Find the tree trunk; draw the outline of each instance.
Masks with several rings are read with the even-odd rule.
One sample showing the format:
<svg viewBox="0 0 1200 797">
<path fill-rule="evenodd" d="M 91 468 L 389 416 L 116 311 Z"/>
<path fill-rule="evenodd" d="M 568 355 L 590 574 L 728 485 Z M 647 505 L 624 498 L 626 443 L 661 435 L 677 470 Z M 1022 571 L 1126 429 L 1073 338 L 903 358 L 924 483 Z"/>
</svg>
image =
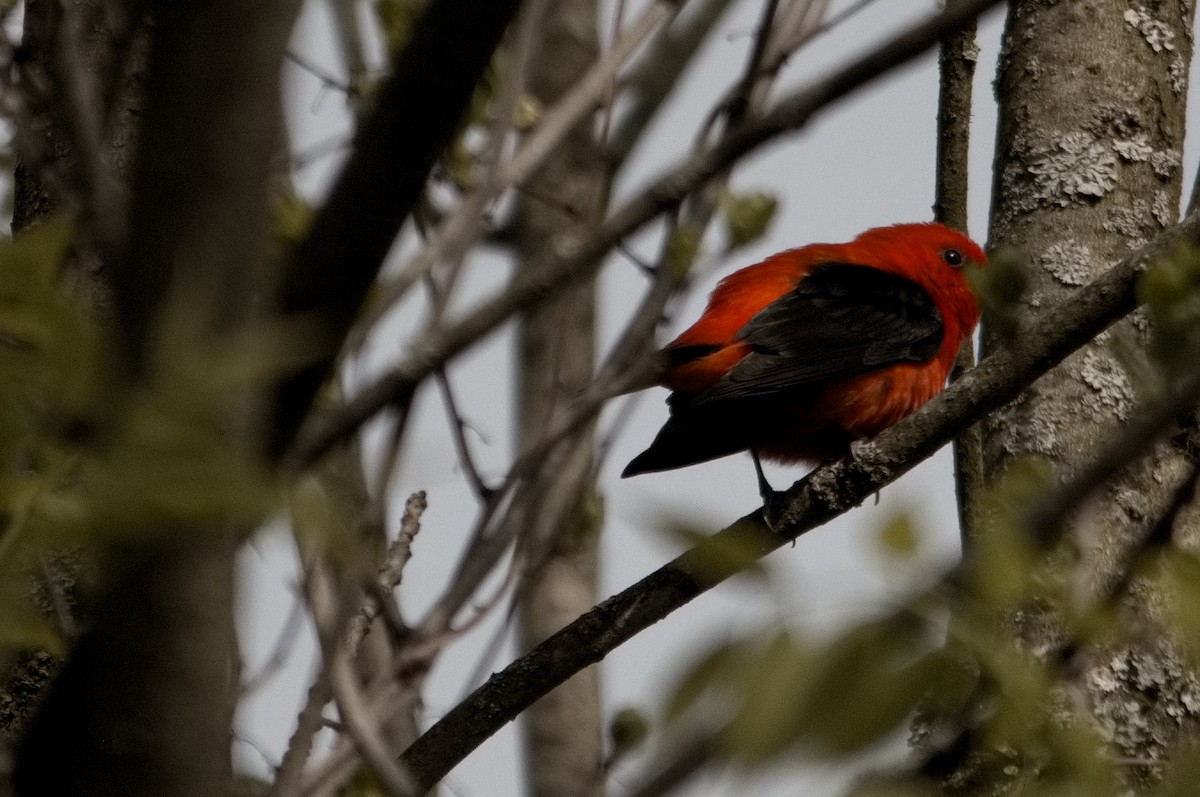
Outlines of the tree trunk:
<svg viewBox="0 0 1200 797">
<path fill-rule="evenodd" d="M 156 336 L 171 291 L 186 293 L 202 324 L 197 334 L 221 335 L 245 326 L 256 288 L 266 285 L 267 189 L 278 133 L 279 66 L 298 4 L 289 0 L 247 5 L 222 0 L 206 3 L 155 2 L 148 84 L 131 183 L 128 218 L 105 230 L 104 208 L 94 207 L 90 231 L 104 241 L 103 277 L 110 289 L 125 375 L 153 386 L 160 341 Z M 230 729 L 233 696 L 233 523 L 220 519 L 188 517 L 186 510 L 136 513 L 137 487 L 112 499 L 133 501 L 120 529 L 97 528 L 122 537 L 103 552 L 110 569 L 93 625 L 84 632 L 20 746 L 14 778 L 19 795 L 163 795 L 206 797 L 225 793 L 230 783 Z M 237 394 L 217 407 L 225 446 L 250 453 L 261 449 L 252 436 L 262 425 L 249 423 L 247 395 Z M 80 150 L 81 172 L 103 173 Z M 102 182 L 84 180 L 85 190 L 98 197 Z M 130 236 L 104 239 L 127 229 Z"/>
<path fill-rule="evenodd" d="M 105 188 L 112 188 L 112 180 L 126 182 L 136 137 L 136 122 L 142 102 L 147 28 L 140 2 L 113 3 L 102 0 L 80 0 L 71 4 L 70 19 L 58 0 L 26 0 L 22 32 L 23 108 L 15 134 L 14 196 L 12 229 L 14 234 L 63 209 L 84 210 L 98 197 L 84 174 L 106 172 Z M 16 743 L 34 712 L 44 688 L 59 666 L 59 660 L 45 651 L 20 651 L 0 688 L 0 739 L 6 744 Z M 47 563 L 60 594 L 67 599 L 47 611 L 69 610 L 73 616 L 61 619 L 61 624 L 78 629 L 87 625 L 80 602 L 78 551 L 48 557 Z M 101 259 L 93 241 L 78 241 L 69 279 L 98 308 L 106 304 L 99 271 Z M 85 164 L 73 127 L 80 121 L 64 98 L 72 97 L 81 102 L 80 94 L 96 104 L 99 128 L 95 130 L 102 165 Z M 105 211 L 116 216 L 125 211 L 118 191 L 105 197 L 112 206 Z"/>
<path fill-rule="evenodd" d="M 1067 4 L 1021 0 L 1010 5 L 997 83 L 999 118 L 990 242 L 994 247 L 1017 246 L 1029 257 L 1029 282 L 1020 310 L 1025 319 L 1070 297 L 1081 286 L 1177 220 L 1193 8 L 1190 3 L 1159 2 L 1139 6 L 1116 0 L 1079 0 Z M 1018 460 L 1033 458 L 1048 463 L 1057 479 L 1067 479 L 1100 452 L 1135 409 L 1138 387 L 1120 354 L 1122 347 L 1144 352 L 1148 329 L 1140 314 L 1113 327 L 1039 380 L 1019 399 L 984 421 L 984 466 L 992 482 Z M 1150 764 L 1159 761 L 1182 727 L 1195 729 L 1200 713 L 1182 699 L 1181 680 L 1192 680 L 1160 630 L 1104 644 L 1084 653 L 1078 682 L 1097 729 L 1117 747 L 1116 755 Z M 1185 450 L 1165 441 L 1129 465 L 1074 517 L 1071 532 L 1078 554 L 1068 591 L 1076 607 L 1089 606 L 1113 586 L 1127 557 L 1161 517 L 1192 464 Z M 1053 651 L 1061 644 L 1057 622 L 1035 609 L 1012 617 L 1020 641 L 1032 651 Z M 1124 601 L 1139 618 L 1134 628 L 1149 628 L 1149 601 Z M 1018 344 L 985 330 L 985 349 Z M 1151 771 L 1149 766 L 1129 768 L 1134 779 Z"/>
<path fill-rule="evenodd" d="M 590 423 L 544 494 L 528 533 L 526 576 L 519 589 L 521 645 L 531 648 L 589 609 L 596 601 L 597 550 L 600 521 L 593 469 L 593 431 Z M 591 378 L 594 356 L 594 284 L 591 280 L 569 289 L 524 317 L 520 335 L 520 447 L 532 443 L 548 428 L 551 419 L 569 405 Z M 543 797 L 570 797 L 603 793 L 601 727 L 598 669 L 592 666 L 532 706 L 526 720 L 527 758 L 533 794 Z M 516 242 L 522 269 L 553 268 L 558 256 L 554 242 L 560 234 L 600 221 L 608 197 L 604 167 L 589 119 L 581 123 L 529 181 L 518 213 Z M 561 97 L 597 56 L 596 4 L 591 0 L 550 3 L 542 29 L 542 43 L 531 64 L 530 92 L 546 107 Z"/>
</svg>

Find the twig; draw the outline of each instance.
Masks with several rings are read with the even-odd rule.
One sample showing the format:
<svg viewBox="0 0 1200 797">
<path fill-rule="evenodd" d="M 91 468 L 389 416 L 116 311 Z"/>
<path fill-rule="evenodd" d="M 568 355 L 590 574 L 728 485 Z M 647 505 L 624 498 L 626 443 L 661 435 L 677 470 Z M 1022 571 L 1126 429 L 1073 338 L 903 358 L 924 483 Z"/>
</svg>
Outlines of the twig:
<svg viewBox="0 0 1200 797">
<path fill-rule="evenodd" d="M 943 41 L 939 53 L 939 96 L 937 126 L 937 166 L 935 184 L 934 219 L 962 231 L 968 230 L 968 200 L 969 178 L 968 162 L 974 73 L 977 61 L 976 26 L 972 23 Z M 953 442 L 955 482 L 962 545 L 965 549 L 974 536 L 973 503 L 983 486 L 983 446 L 981 428 L 973 425 Z M 975 364 L 974 340 L 969 338 L 961 345 L 950 379 L 954 381 Z"/>
<path fill-rule="evenodd" d="M 359 27 L 357 0 L 329 0 L 334 26 L 338 34 L 337 40 L 347 68 L 348 76 L 346 96 L 352 103 L 359 98 L 364 87 L 364 80 L 368 70 L 364 50 L 362 37 Z"/>
<path fill-rule="evenodd" d="M 277 303 L 280 312 L 308 316 L 328 335 L 328 348 L 315 363 L 283 380 L 276 393 L 274 419 L 268 448 L 272 458 L 283 459 L 321 386 L 332 371 L 341 344 L 356 319 L 364 299 L 403 224 L 420 199 L 433 166 L 458 127 L 459 120 L 502 35 L 520 7 L 518 0 L 498 0 L 473 7 L 470 24 L 462 24 L 462 6 L 453 0 L 429 0 L 415 25 L 409 43 L 397 57 L 391 76 L 380 85 L 373 111 L 357 130 L 353 152 L 282 276 Z M 415 113 L 421 114 L 422 124 L 411 124 Z"/>
<path fill-rule="evenodd" d="M 403 764 L 398 765 L 394 760 L 386 742 L 382 737 L 370 706 L 359 688 L 345 650 L 336 651 L 331 666 L 331 682 L 343 726 L 354 740 L 357 747 L 383 787 L 391 797 L 413 797 L 424 792 Z"/>
<path fill-rule="evenodd" d="M 305 619 L 305 609 L 303 601 L 297 596 L 293 596 L 291 608 L 267 660 L 257 672 L 243 679 L 243 683 L 240 691 L 244 695 L 257 691 L 287 663 L 289 651 L 293 646 Z"/>
<path fill-rule="evenodd" d="M 465 434 L 466 424 L 454 398 L 445 369 L 439 369 L 435 376 L 451 426 L 454 442 L 461 465 L 477 497 L 485 501 L 494 490 L 482 478 L 470 450 Z"/>
<path fill-rule="evenodd" d="M 310 60 L 290 48 L 285 54 L 285 59 L 291 62 L 317 79 L 324 87 L 334 89 L 351 98 L 357 95 L 357 91 L 353 84 L 340 79 Z"/>
<path fill-rule="evenodd" d="M 291 736 L 282 760 L 275 774 L 274 782 L 263 797 L 291 797 L 299 793 L 306 764 L 311 753 L 316 734 L 323 728 L 323 708 L 332 700 L 333 696 L 327 668 L 322 667 L 308 691 L 304 705 L 297 719 L 297 725 Z"/>
<path fill-rule="evenodd" d="M 651 52 L 634 65 L 629 76 L 624 79 L 624 94 L 629 107 L 623 111 L 618 125 L 609 137 L 605 156 L 613 173 L 619 171 L 669 94 L 677 85 L 679 77 L 731 5 L 730 0 L 705 0 L 689 3 L 689 14 L 676 17 L 671 26 L 665 26 L 649 48 Z"/>
<path fill-rule="evenodd" d="M 404 569 L 412 557 L 412 544 L 420 528 L 421 518 L 428 504 L 425 491 L 417 491 L 407 498 L 398 536 L 389 546 L 384 558 L 378 567 L 374 581 L 368 585 L 362 604 L 348 625 L 346 644 L 347 650 L 356 651 L 372 622 L 382 614 L 397 634 L 406 635 L 409 630 L 399 618 L 399 609 L 395 605 L 393 591 L 401 582 Z"/>
<path fill-rule="evenodd" d="M 661 0 L 650 6 L 609 52 L 566 94 L 564 99 L 547 112 L 510 161 L 501 168 L 490 185 L 474 192 L 440 225 L 429 244 L 406 265 L 399 276 L 384 287 L 377 308 L 386 308 L 403 295 L 439 261 L 452 255 L 456 249 L 454 242 L 463 240 L 474 229 L 482 209 L 502 190 L 510 186 L 523 184 L 546 156 L 579 121 L 598 104 L 616 72 L 646 37 L 670 15 L 674 4 Z M 374 318 L 382 310 L 376 308 Z"/>
</svg>

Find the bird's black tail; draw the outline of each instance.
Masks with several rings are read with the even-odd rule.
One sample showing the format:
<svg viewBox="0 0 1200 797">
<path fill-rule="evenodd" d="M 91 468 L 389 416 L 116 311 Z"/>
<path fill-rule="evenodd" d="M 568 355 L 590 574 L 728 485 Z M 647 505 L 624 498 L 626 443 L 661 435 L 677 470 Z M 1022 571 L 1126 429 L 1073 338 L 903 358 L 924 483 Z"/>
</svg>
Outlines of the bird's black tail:
<svg viewBox="0 0 1200 797">
<path fill-rule="evenodd" d="M 698 410 L 673 413 L 649 447 L 630 462 L 621 474 L 623 478 L 650 472 L 669 470 L 719 458 L 748 449 L 748 442 L 743 436 L 729 431 L 731 425 L 711 412 Z"/>
</svg>

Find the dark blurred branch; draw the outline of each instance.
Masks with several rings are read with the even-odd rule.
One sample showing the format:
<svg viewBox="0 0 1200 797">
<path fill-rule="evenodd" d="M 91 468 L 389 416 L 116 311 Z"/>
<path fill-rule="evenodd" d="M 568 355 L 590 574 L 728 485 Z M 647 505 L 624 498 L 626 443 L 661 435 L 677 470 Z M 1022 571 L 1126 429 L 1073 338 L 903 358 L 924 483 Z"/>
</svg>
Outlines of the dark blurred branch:
<svg viewBox="0 0 1200 797">
<path fill-rule="evenodd" d="M 284 454 L 319 388 L 331 372 L 338 350 L 402 225 L 420 197 L 433 166 L 450 141 L 505 29 L 516 13 L 519 0 L 501 0 L 473 5 L 469 14 L 455 0 L 432 0 L 414 27 L 408 44 L 396 58 L 392 74 L 379 89 L 375 108 L 357 132 L 351 156 L 285 272 L 278 305 L 284 313 L 312 318 L 324 337 L 312 343 L 321 349 L 317 362 L 287 380 L 280 386 L 270 450 L 275 457 Z"/>
<path fill-rule="evenodd" d="M 940 395 L 860 449 L 855 456 L 819 468 L 788 490 L 770 528 L 762 522 L 761 512 L 753 512 L 597 607 L 497 674 L 448 713 L 405 752 L 403 759 L 422 786 L 431 787 L 470 752 L 541 696 L 580 669 L 597 662 L 622 643 L 759 558 L 860 503 L 929 456 L 972 423 L 1016 397 L 1027 385 L 1136 306 L 1135 283 L 1149 261 L 1167 254 L 1178 241 L 1200 242 L 1200 215 L 1193 215 L 1120 263 L 1063 304 L 1048 311 L 1025 332 L 1020 350 L 999 350 Z"/>
<path fill-rule="evenodd" d="M 293 464 L 304 465 L 356 431 L 363 422 L 391 402 L 396 392 L 407 390 L 486 335 L 518 311 L 543 302 L 569 284 L 588 277 L 619 242 L 662 213 L 676 208 L 690 193 L 742 157 L 778 137 L 803 127 L 816 113 L 892 69 L 916 58 L 947 34 L 962 27 L 1000 0 L 965 0 L 961 4 L 909 29 L 873 52 L 788 97 L 761 118 L 730 131 L 713 148 L 698 154 L 665 175 L 613 214 L 593 232 L 570 240 L 563 248 L 567 254 L 556 269 L 522 274 L 505 293 L 491 300 L 456 324 L 438 326 L 413 346 L 409 356 L 392 371 L 351 400 L 334 415 L 318 419 L 300 439 L 290 454 Z"/>
</svg>

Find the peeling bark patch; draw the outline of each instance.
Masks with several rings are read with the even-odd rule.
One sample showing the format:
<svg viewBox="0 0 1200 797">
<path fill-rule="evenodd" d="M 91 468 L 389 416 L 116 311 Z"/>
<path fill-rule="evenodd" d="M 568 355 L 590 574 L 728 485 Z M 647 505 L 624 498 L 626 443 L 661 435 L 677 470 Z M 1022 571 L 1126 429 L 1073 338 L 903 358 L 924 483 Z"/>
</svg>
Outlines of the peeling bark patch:
<svg viewBox="0 0 1200 797">
<path fill-rule="evenodd" d="M 1059 447 L 1058 431 L 1064 421 L 1054 412 L 1039 415 L 1018 413 L 1018 407 L 1025 402 L 1019 400 L 1008 405 L 994 415 L 994 422 L 989 425 L 998 430 L 997 437 L 1002 440 L 1005 453 L 1011 456 L 1030 454 L 1042 454 L 1053 458 L 1058 453 Z"/>
<path fill-rule="evenodd" d="M 1123 160 L 1131 163 L 1147 161 L 1154 153 L 1154 148 L 1149 144 L 1148 137 L 1142 132 L 1130 139 L 1119 140 L 1113 141 L 1113 148 Z"/>
<path fill-rule="evenodd" d="M 1060 282 L 1066 285 L 1077 286 L 1086 284 L 1090 281 L 1094 256 L 1091 250 L 1086 244 L 1082 244 L 1073 239 L 1054 243 L 1041 254 L 1039 261 L 1045 270 Z"/>
<path fill-rule="evenodd" d="M 1167 24 L 1156 18 L 1144 7 L 1139 6 L 1136 10 L 1130 9 L 1124 12 L 1124 20 L 1142 34 L 1144 39 L 1154 52 L 1175 51 L 1174 38 L 1174 33 Z"/>
<path fill-rule="evenodd" d="M 1173 178 L 1179 170 L 1181 163 L 1181 153 L 1177 150 L 1160 150 L 1152 153 L 1149 157 L 1149 161 L 1157 176 L 1165 180 Z"/>
<path fill-rule="evenodd" d="M 1126 240 L 1126 244 L 1132 249 L 1139 248 L 1147 243 L 1148 237 L 1154 230 L 1151 222 L 1154 218 L 1150 203 L 1143 199 L 1136 199 L 1127 207 L 1114 207 L 1103 223 L 1103 228 L 1107 231 L 1123 236 Z"/>
<path fill-rule="evenodd" d="M 1185 721 L 1194 722 L 1200 715 L 1200 684 L 1179 658 L 1165 647 L 1159 650 L 1143 651 L 1126 648 L 1118 651 L 1088 674 L 1087 684 L 1097 724 L 1102 735 L 1129 757 L 1146 757 L 1151 762 L 1160 761 Z"/>
<path fill-rule="evenodd" d="M 1160 190 L 1155 193 L 1155 197 L 1152 206 L 1152 212 L 1156 221 L 1164 228 L 1175 222 L 1178 214 L 1178 208 L 1172 195 L 1164 190 Z"/>
<path fill-rule="evenodd" d="M 1083 132 L 1073 132 L 1063 136 L 1047 150 L 1035 156 L 1028 168 L 1034 179 L 1035 197 L 1040 201 L 1062 207 L 1075 203 L 1098 199 L 1110 192 L 1116 186 L 1118 162 L 1116 156 L 1090 134 Z"/>
<path fill-rule="evenodd" d="M 1132 386 L 1124 371 L 1111 355 L 1095 351 L 1089 351 L 1084 354 L 1079 371 L 1080 379 L 1095 392 L 1097 414 L 1107 414 L 1108 410 L 1120 420 L 1125 420 L 1129 417 L 1135 398 Z"/>
<path fill-rule="evenodd" d="M 1169 66 L 1169 72 L 1171 80 L 1172 89 L 1176 95 L 1182 94 L 1187 90 L 1188 76 L 1188 67 L 1183 58 L 1176 54 Z"/>
</svg>

